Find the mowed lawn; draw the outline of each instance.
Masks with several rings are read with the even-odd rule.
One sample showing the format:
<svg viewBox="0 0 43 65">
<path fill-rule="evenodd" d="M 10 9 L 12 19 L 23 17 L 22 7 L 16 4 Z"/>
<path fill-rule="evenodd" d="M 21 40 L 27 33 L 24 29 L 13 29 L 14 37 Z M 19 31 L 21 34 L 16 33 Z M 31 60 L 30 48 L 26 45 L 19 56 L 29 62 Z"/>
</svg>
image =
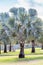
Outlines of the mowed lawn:
<svg viewBox="0 0 43 65">
<path fill-rule="evenodd" d="M 35 48 L 35 53 L 31 53 L 31 48 L 27 48 L 29 49 L 24 49 L 24 54 L 27 55 L 43 55 L 43 50 L 40 48 Z M 15 51 L 4 53 L 2 52 L 0 55 L 3 56 L 10 56 L 11 55 L 12 56 L 19 55 L 20 51 L 20 49 L 17 50 L 17 48 Z"/>
<path fill-rule="evenodd" d="M 26 61 L 15 62 L 11 63 L 12 62 L 6 63 L 0 63 L 0 65 L 43 65 L 43 60 L 42 59 L 40 60 L 41 59 L 38 60 Z"/>
<path fill-rule="evenodd" d="M 40 60 L 41 59 L 37 60 L 27 61 L 18 62 L 14 62 L 12 63 L 13 62 L 5 63 L 0 63 L 0 65 L 43 65 L 43 60 L 42 59 Z"/>
<path fill-rule="evenodd" d="M 42 48 L 36 48 L 36 52 L 35 53 L 31 53 L 31 48 L 27 49 L 24 50 L 25 54 L 25 58 L 20 59 L 22 58 L 19 59 L 18 57 L 19 55 L 19 51 L 21 50 L 17 49 L 19 50 L 15 50 L 15 52 L 11 51 L 13 52 L 3 53 L 3 51 L 1 55 L 0 53 L 0 62 L 16 62 L 23 61 L 27 61 L 39 59 L 43 59 L 43 50 L 40 49 Z"/>
</svg>

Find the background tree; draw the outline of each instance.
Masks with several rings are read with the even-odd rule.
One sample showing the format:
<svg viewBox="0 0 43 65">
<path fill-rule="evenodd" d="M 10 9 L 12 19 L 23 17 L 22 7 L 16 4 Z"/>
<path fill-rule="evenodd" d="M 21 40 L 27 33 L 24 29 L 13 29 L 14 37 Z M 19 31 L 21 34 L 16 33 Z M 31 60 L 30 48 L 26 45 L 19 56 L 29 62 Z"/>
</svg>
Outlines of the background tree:
<svg viewBox="0 0 43 65">
<path fill-rule="evenodd" d="M 10 38 L 8 37 L 10 37 L 12 32 L 11 31 L 9 27 L 10 26 L 8 26 L 4 23 L 3 22 L 1 31 L 2 39 L 3 43 L 4 41 L 4 51 L 6 54 L 7 50 L 7 46 L 5 45 L 10 44 L 11 46 Z"/>
<path fill-rule="evenodd" d="M 27 13 L 25 9 L 25 8 L 20 7 L 19 9 L 18 7 L 18 21 L 22 22 L 21 23 L 21 27 L 20 25 L 18 33 L 19 34 L 18 38 L 19 38 L 20 47 L 20 51 L 19 58 L 24 58 L 25 57 L 24 52 L 24 46 L 26 35 L 26 25 L 25 27 L 26 23 Z"/>
<path fill-rule="evenodd" d="M 2 29 L 2 40 L 4 43 L 4 53 L 8 52 L 7 51 L 7 45 L 6 38 L 7 40 L 7 35 L 4 29 Z"/>
<path fill-rule="evenodd" d="M 41 21 L 41 19 L 38 19 L 38 17 L 37 17 L 37 11 L 35 9 L 29 9 L 29 13 L 27 13 L 27 11 L 25 10 L 26 9 L 21 7 L 20 8 L 13 8 L 13 9 L 11 7 L 10 12 L 14 14 L 14 18 L 15 20 L 13 22 L 15 21 L 16 24 L 16 28 L 15 28 L 15 25 L 12 23 L 14 26 L 13 32 L 14 32 L 13 36 L 15 36 L 15 33 L 16 33 L 16 36 L 18 36 L 17 38 L 19 39 L 18 41 L 19 41 L 20 44 L 20 54 L 19 54 L 19 57 L 21 57 L 21 58 L 24 57 L 24 52 L 23 49 L 24 49 L 24 44 L 21 44 L 25 42 L 25 35 L 24 34 L 26 34 L 26 38 L 29 38 L 29 40 L 31 40 L 32 43 L 32 52 L 34 53 L 35 52 L 35 41 L 41 35 L 39 34 L 41 32 L 41 25 L 40 25 L 42 21 Z M 17 23 L 17 22 L 19 22 Z M 18 23 L 20 23 L 18 24 Z M 11 22 L 11 21 L 10 21 Z M 11 25 L 11 24 L 10 25 Z M 12 28 L 12 27 L 11 27 Z M 23 46 L 22 46 L 23 45 Z M 22 47 L 23 47 L 23 48 Z M 21 51 L 22 50 L 22 51 Z"/>
<path fill-rule="evenodd" d="M 24 28 L 25 28 L 25 26 L 24 23 L 26 19 L 26 11 L 25 8 L 18 8 L 18 11 L 16 10 L 16 14 L 14 14 L 17 17 L 15 18 L 16 23 L 18 21 L 18 23 L 17 23 L 17 29 L 18 31 L 16 31 L 16 28 L 15 31 L 18 39 L 18 42 L 20 43 L 20 54 L 19 54 L 19 58 L 24 58 L 24 40 L 26 40 L 24 39 Z M 15 11 L 16 8 L 13 11 Z M 11 13 L 11 10 L 10 10 Z M 15 13 L 15 12 L 14 12 Z M 20 23 L 19 23 L 20 22 Z M 19 23 L 19 24 L 18 23 Z"/>
<path fill-rule="evenodd" d="M 27 13 L 26 9 L 21 7 L 19 8 L 18 9 L 18 19 L 22 24 L 23 25 L 26 23 Z"/>
<path fill-rule="evenodd" d="M 35 41 L 40 35 L 38 34 L 42 31 L 40 31 L 41 29 L 40 25 L 41 26 L 40 24 L 42 23 L 41 20 L 38 19 L 37 15 L 37 11 L 34 9 L 30 9 L 29 12 L 29 17 L 30 15 L 28 22 L 29 20 L 28 26 L 29 30 L 28 28 L 29 36 L 30 41 L 31 39 L 32 45 L 32 53 L 36 52 L 35 51 Z"/>
<path fill-rule="evenodd" d="M 40 36 L 37 41 L 40 43 L 41 43 L 41 49 L 43 49 L 43 21 L 42 23 L 42 29 L 40 35 Z"/>
</svg>

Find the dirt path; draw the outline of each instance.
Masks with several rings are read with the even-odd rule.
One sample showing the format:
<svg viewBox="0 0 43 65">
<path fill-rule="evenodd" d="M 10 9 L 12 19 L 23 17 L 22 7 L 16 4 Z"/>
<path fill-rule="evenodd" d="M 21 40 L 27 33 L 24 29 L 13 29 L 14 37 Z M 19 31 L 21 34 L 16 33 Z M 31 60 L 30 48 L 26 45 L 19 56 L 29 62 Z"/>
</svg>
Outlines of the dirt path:
<svg viewBox="0 0 43 65">
<path fill-rule="evenodd" d="M 14 62 L 12 63 L 0 63 L 0 65 L 43 65 L 43 58 L 42 60 L 38 60 L 28 61 L 23 61 L 15 63 Z"/>
</svg>

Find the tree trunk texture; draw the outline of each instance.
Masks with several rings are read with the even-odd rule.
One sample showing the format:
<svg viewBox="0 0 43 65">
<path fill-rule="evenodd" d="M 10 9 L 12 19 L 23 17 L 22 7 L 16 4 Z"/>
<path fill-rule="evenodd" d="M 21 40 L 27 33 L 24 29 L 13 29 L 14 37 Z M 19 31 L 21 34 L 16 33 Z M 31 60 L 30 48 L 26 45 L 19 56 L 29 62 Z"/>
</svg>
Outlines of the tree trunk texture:
<svg viewBox="0 0 43 65">
<path fill-rule="evenodd" d="M 7 53 L 7 46 L 8 45 L 4 44 L 4 53 Z"/>
<path fill-rule="evenodd" d="M 1 43 L 0 45 L 0 55 L 1 53 Z"/>
<path fill-rule="evenodd" d="M 20 43 L 20 51 L 19 58 L 24 58 L 25 57 L 24 52 L 24 44 L 22 43 Z"/>
<path fill-rule="evenodd" d="M 35 53 L 35 42 L 36 41 L 32 40 L 32 53 Z"/>
<path fill-rule="evenodd" d="M 43 48 L 43 43 L 42 45 L 42 50 Z"/>
<path fill-rule="evenodd" d="M 10 42 L 9 51 L 10 53 L 11 51 L 11 44 Z"/>
</svg>

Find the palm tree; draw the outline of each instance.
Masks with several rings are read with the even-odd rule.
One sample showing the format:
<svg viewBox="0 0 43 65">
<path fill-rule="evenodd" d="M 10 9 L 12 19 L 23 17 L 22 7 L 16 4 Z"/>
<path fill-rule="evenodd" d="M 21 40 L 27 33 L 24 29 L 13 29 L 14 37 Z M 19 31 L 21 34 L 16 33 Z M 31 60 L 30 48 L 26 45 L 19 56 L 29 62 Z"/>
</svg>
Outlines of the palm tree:
<svg viewBox="0 0 43 65">
<path fill-rule="evenodd" d="M 12 12 L 12 9 L 10 10 L 10 12 L 14 13 L 14 17 L 16 17 L 15 20 L 16 21 L 16 29 L 14 29 L 14 31 L 16 33 L 16 36 L 18 38 L 18 41 L 20 43 L 20 54 L 19 54 L 19 58 L 24 58 L 24 41 L 25 39 L 24 39 L 24 28 L 25 28 L 24 22 L 26 22 L 25 20 L 26 20 L 26 11 L 25 8 L 20 7 L 20 8 L 17 9 L 17 8 L 13 8 L 13 12 Z M 15 37 L 15 34 L 12 35 Z M 15 25 L 14 25 L 14 28 L 15 28 Z M 17 23 L 18 20 L 18 23 Z M 16 10 L 16 11 L 15 10 Z M 19 23 L 19 24 L 18 23 Z M 24 27 L 23 27 L 24 26 Z"/>
<path fill-rule="evenodd" d="M 19 35 L 18 36 L 18 40 L 20 44 L 20 51 L 19 58 L 24 58 L 25 57 L 24 50 L 25 39 L 26 37 L 25 27 L 21 26 L 21 27 L 18 33 Z"/>
<path fill-rule="evenodd" d="M 18 9 L 19 8 L 14 7 L 9 10 L 9 11 L 15 15 L 17 15 Z"/>
<path fill-rule="evenodd" d="M 11 42 L 9 37 L 12 34 L 10 33 L 11 32 L 8 26 L 6 24 L 3 23 L 2 25 L 3 29 L 1 30 L 1 34 L 2 36 L 1 37 L 2 37 L 2 40 L 4 42 L 4 51 L 6 53 L 7 52 L 7 44 L 10 44 L 11 45 Z M 10 32 L 9 31 L 10 31 Z M 10 33 L 10 34 L 9 33 Z"/>
<path fill-rule="evenodd" d="M 36 52 L 35 51 L 35 42 L 40 35 L 42 23 L 41 18 L 40 20 L 37 16 L 37 11 L 34 9 L 30 9 L 29 11 L 29 15 L 30 13 L 28 20 L 29 18 L 28 23 L 28 30 L 29 38 L 32 43 L 32 53 Z"/>
<path fill-rule="evenodd" d="M 4 53 L 8 52 L 7 51 L 7 43 L 6 38 L 7 40 L 7 35 L 4 29 L 2 29 L 2 40 L 4 43 Z"/>
<path fill-rule="evenodd" d="M 20 25 L 18 33 L 19 35 L 18 36 L 19 40 L 18 40 L 20 44 L 20 51 L 19 58 L 24 58 L 25 56 L 24 51 L 24 47 L 26 35 L 26 25 L 25 27 L 26 24 L 27 12 L 25 9 L 25 8 L 20 7 L 19 9 L 18 7 L 18 21 L 22 22 L 20 24 Z"/>
<path fill-rule="evenodd" d="M 12 44 L 12 39 L 14 39 L 15 35 L 16 37 L 15 30 L 16 26 L 15 19 L 14 17 L 10 17 L 9 19 L 8 26 L 9 24 L 11 28 L 10 31 L 11 29 L 10 33 L 11 33 L 9 37 L 10 44 L 9 49 L 10 53 L 11 51 L 11 44 L 12 46 L 11 42 Z"/>
<path fill-rule="evenodd" d="M 34 36 L 35 32 L 35 28 L 33 24 L 36 19 L 37 13 L 38 12 L 34 9 L 29 9 L 29 17 L 30 23 L 29 21 L 30 27 L 29 32 L 32 44 L 32 53 L 36 52 L 35 51 L 35 34 Z"/>
<path fill-rule="evenodd" d="M 6 26 L 5 22 L 6 24 L 9 18 L 9 14 L 5 12 L 6 13 L 1 13 L 1 19 L 2 31 L 1 29 L 2 35 L 2 40 L 4 43 L 4 52 L 7 52 L 7 45 L 6 47 L 7 44 L 6 43 L 7 33 L 5 32 L 6 30 L 5 24 Z"/>
<path fill-rule="evenodd" d="M 21 7 L 19 8 L 18 9 L 18 19 L 21 23 L 23 25 L 26 23 L 27 13 L 26 9 L 22 7 Z"/>
</svg>

